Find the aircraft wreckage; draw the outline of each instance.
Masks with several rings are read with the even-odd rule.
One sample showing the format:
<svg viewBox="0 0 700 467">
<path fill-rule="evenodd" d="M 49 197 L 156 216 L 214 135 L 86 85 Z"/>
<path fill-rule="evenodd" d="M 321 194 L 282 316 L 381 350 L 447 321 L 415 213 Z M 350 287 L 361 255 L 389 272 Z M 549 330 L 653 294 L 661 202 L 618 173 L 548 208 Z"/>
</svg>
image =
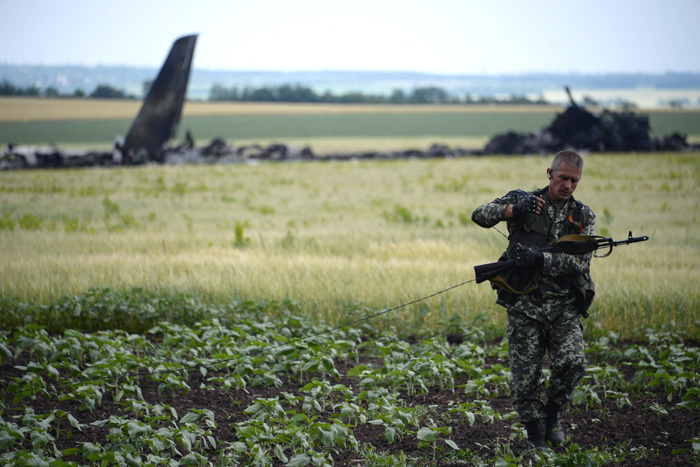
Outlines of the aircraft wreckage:
<svg viewBox="0 0 700 467">
<path fill-rule="evenodd" d="M 169 145 L 180 119 L 186 93 L 197 35 L 189 35 L 175 41 L 123 143 L 116 142 L 111 152 L 87 151 L 64 151 L 57 148 L 39 149 L 8 144 L 0 157 L 0 169 L 45 168 L 128 165 L 139 165 L 147 163 L 176 164 L 216 164 L 270 161 L 314 160 L 323 161 L 368 159 L 433 158 L 448 158 L 485 155 L 550 154 L 565 149 L 593 152 L 636 152 L 700 150 L 698 146 L 688 145 L 686 136 L 676 133 L 669 136 L 654 138 L 650 137 L 649 117 L 627 110 L 619 112 L 605 109 L 598 115 L 575 103 L 567 86 L 570 104 L 548 127 L 528 134 L 509 132 L 494 136 L 483 149 L 465 149 L 436 144 L 425 150 L 411 150 L 388 152 L 368 152 L 357 154 L 332 154 L 316 155 L 310 147 L 298 148 L 281 144 L 232 147 L 218 138 L 205 147 L 195 148 L 193 136 L 187 131 L 184 143 L 176 146 Z"/>
<path fill-rule="evenodd" d="M 123 142 L 116 142 L 111 152 L 87 151 L 63 151 L 57 148 L 39 149 L 8 144 L 0 159 L 0 168 L 42 168 L 123 165 L 135 165 L 150 162 L 165 163 L 169 154 L 180 149 L 170 147 L 169 142 L 174 134 L 180 119 L 188 84 L 197 36 L 190 35 L 179 38 L 174 42 L 166 59 L 151 87 L 138 114 L 134 120 Z"/>
</svg>

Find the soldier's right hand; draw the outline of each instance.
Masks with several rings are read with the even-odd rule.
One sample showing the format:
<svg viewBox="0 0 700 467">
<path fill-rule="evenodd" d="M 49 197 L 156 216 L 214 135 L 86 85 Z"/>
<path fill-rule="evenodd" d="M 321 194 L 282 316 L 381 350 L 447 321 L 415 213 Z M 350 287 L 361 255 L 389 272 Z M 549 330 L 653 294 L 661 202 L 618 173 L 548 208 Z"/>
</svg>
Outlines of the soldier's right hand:
<svg viewBox="0 0 700 467">
<path fill-rule="evenodd" d="M 518 203 L 514 204 L 512 209 L 514 218 L 518 219 L 522 219 L 529 213 L 534 213 L 539 214 L 544 203 L 544 199 L 530 195 L 518 201 Z"/>
</svg>

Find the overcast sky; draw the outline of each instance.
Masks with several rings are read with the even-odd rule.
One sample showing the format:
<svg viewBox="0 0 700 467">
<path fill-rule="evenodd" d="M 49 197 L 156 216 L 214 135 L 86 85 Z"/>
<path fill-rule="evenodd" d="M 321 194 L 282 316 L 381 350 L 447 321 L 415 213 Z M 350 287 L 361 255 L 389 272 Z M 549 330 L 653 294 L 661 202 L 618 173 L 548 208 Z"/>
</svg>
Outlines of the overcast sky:
<svg viewBox="0 0 700 467">
<path fill-rule="evenodd" d="M 199 34 L 193 67 L 214 70 L 318 71 L 322 70 L 409 71 L 452 74 L 488 74 L 534 72 L 578 72 L 582 73 L 700 71 L 700 0 L 273 0 L 197 0 L 0 0 L 0 64 L 39 64 L 120 65 L 160 67 L 174 39 L 192 33 Z"/>
</svg>

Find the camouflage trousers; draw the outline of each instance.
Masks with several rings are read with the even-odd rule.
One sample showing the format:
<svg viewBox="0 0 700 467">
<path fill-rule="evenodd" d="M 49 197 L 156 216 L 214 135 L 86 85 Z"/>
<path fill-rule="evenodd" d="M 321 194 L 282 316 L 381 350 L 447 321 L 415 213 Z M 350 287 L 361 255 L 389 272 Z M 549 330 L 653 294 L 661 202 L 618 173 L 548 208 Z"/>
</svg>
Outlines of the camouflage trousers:
<svg viewBox="0 0 700 467">
<path fill-rule="evenodd" d="M 512 378 L 510 387 L 513 406 L 523 423 L 536 420 L 544 417 L 544 404 L 542 398 L 543 387 L 542 374 L 543 360 L 546 352 L 549 358 L 551 373 L 546 391 L 548 399 L 559 405 L 564 405 L 570 401 L 575 388 L 585 373 L 585 362 L 582 325 L 580 315 L 573 308 L 563 313 L 555 322 L 546 323 L 529 318 L 520 313 L 509 310 L 509 321 L 507 330 Z"/>
</svg>

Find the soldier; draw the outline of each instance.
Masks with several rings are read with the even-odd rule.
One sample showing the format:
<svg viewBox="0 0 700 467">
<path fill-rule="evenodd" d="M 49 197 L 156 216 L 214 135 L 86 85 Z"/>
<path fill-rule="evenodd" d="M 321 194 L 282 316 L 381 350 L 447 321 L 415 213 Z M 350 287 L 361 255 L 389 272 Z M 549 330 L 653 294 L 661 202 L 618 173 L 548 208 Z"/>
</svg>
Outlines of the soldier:
<svg viewBox="0 0 700 467">
<path fill-rule="evenodd" d="M 513 405 L 526 429 L 529 442 L 535 449 L 545 449 L 548 441 L 554 444 L 562 444 L 564 437 L 560 422 L 561 408 L 570 401 L 575 388 L 585 373 L 582 319 L 594 295 L 594 287 L 589 270 L 592 253 L 577 255 L 543 252 L 539 248 L 551 245 L 564 235 L 573 234 L 594 235 L 595 215 L 590 208 L 575 200 L 572 195 L 581 179 L 584 160 L 574 151 L 562 151 L 556 154 L 547 173 L 549 185 L 533 192 L 514 190 L 502 197 L 478 207 L 472 214 L 472 221 L 483 227 L 488 228 L 506 220 L 509 233 L 509 245 L 502 259 L 516 259 L 516 269 L 504 279 L 512 287 L 510 291 L 499 287 L 497 303 L 507 309 L 508 317 L 507 331 L 512 378 L 510 390 Z M 542 400 L 542 362 L 547 352 L 552 374 L 546 392 L 546 405 Z"/>
</svg>

